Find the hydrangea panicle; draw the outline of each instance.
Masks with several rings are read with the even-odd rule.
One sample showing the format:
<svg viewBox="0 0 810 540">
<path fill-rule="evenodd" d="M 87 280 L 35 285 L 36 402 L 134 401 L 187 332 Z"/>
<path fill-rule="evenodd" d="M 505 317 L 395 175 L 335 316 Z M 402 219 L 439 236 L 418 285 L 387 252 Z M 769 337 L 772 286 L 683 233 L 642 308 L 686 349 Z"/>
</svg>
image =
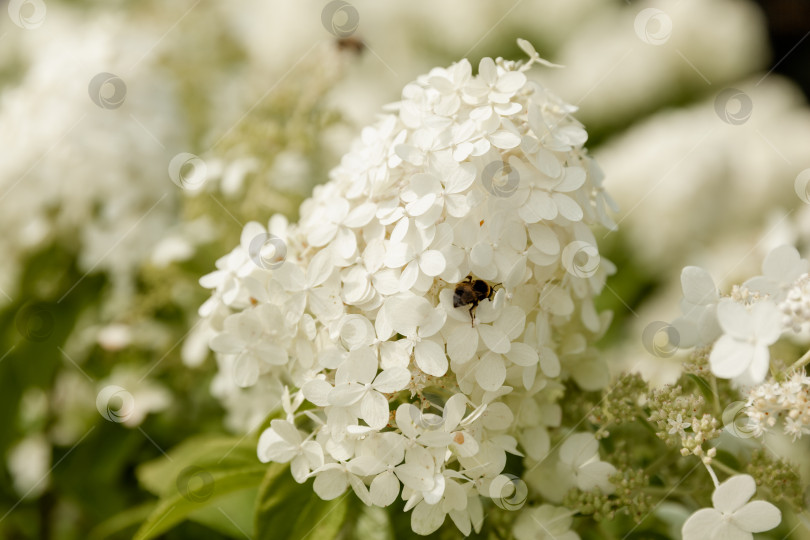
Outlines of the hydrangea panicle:
<svg viewBox="0 0 810 540">
<path fill-rule="evenodd" d="M 596 312 L 593 302 L 614 267 L 599 256 L 591 226 L 615 227 L 604 206 L 613 204 L 601 186 L 602 174 L 584 149 L 587 133 L 571 115 L 576 110 L 524 75 L 533 64 L 546 64 L 526 41 L 520 40 L 529 62 L 483 58 L 475 76 L 468 60 L 435 69 L 406 85 L 399 100 L 373 125 L 365 128 L 350 152 L 301 206 L 299 223 L 291 225 L 276 215 L 266 228 L 255 222 L 245 226 L 239 246 L 217 262 L 217 270 L 200 281 L 214 293 L 201 309 L 220 368 L 213 384 L 228 409 L 238 409 L 246 430 L 256 424 L 256 411 L 267 415 L 284 396 L 286 419 L 274 419 L 258 441 L 261 461 L 289 462 L 296 482 L 314 478 L 314 491 L 323 499 L 334 499 L 350 488 L 365 504 L 385 507 L 401 496 L 415 533 L 431 534 L 449 517 L 464 535 L 481 529 L 484 517 L 481 497 L 494 497 L 510 454 L 537 461 L 549 452 L 548 430 L 560 425 L 553 413 L 566 378 L 597 390 L 607 377 L 586 377 L 585 372 L 608 373 L 587 345 L 603 333 L 609 318 Z M 616 470 L 599 458 L 597 441 L 591 434 L 573 434 L 557 458 L 571 477 L 564 480 L 583 489 L 611 489 L 606 477 Z M 468 306 L 453 306 L 453 287 L 468 276 L 501 286 L 471 314 Z M 571 523 L 562 513 L 542 507 L 537 511 L 563 533 Z M 535 423 L 517 415 L 520 410 L 542 410 Z M 267 239 L 273 240 L 275 259 L 261 256 Z M 303 414 L 293 411 L 304 399 L 311 405 Z"/>
</svg>

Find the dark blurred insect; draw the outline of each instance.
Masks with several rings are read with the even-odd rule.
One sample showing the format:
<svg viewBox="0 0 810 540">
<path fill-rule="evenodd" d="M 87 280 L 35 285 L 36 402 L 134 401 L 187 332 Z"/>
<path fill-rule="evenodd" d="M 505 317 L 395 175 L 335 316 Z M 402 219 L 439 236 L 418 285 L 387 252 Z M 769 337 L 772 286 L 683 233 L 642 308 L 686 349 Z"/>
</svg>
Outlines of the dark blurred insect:
<svg viewBox="0 0 810 540">
<path fill-rule="evenodd" d="M 473 279 L 472 275 L 468 275 L 462 282 L 458 283 L 455 287 L 453 298 L 453 306 L 456 308 L 469 305 L 469 310 L 471 317 L 471 323 L 474 324 L 475 313 L 475 309 L 481 301 L 487 299 L 491 300 L 495 292 L 494 287 L 484 280 L 477 279 Z"/>
<path fill-rule="evenodd" d="M 358 38 L 353 36 L 342 38 L 336 39 L 336 45 L 339 51 L 345 51 L 359 55 L 365 50 L 365 46 L 362 40 Z"/>
</svg>

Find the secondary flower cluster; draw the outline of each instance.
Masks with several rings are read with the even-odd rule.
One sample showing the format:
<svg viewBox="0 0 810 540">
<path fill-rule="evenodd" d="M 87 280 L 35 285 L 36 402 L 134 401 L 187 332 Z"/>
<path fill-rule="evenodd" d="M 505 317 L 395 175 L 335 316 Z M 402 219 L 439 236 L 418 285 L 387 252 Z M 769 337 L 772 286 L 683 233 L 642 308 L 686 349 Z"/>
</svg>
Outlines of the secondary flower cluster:
<svg viewBox="0 0 810 540">
<path fill-rule="evenodd" d="M 754 435 L 758 436 L 773 428 L 778 424 L 782 424 L 785 434 L 792 436 L 794 441 L 804 434 L 810 434 L 810 378 L 802 372 L 796 372 L 788 380 L 783 382 L 769 381 L 751 389 L 745 409 L 745 413 L 749 418 L 748 426 Z"/>
<path fill-rule="evenodd" d="M 801 258 L 797 250 L 790 246 L 780 246 L 771 251 L 762 263 L 762 274 L 734 287 L 730 295 L 721 297 L 709 273 L 698 267 L 684 267 L 681 278 L 684 295 L 681 305 L 683 315 L 673 323 L 679 336 L 679 347 L 712 346 L 709 361 L 712 374 L 742 385 L 752 385 L 762 383 L 767 375 L 770 364 L 769 346 L 775 343 L 785 334 L 795 334 L 807 330 L 810 319 L 810 291 L 808 274 L 809 262 Z"/>
<path fill-rule="evenodd" d="M 416 533 L 427 534 L 439 528 L 448 514 L 464 535 L 481 528 L 484 512 L 481 496 L 495 499 L 514 498 L 520 480 L 503 474 L 508 454 L 526 457 L 529 466 L 545 458 L 550 450 L 549 430 L 560 425 L 562 382 L 571 377 L 580 387 L 593 391 L 607 383 L 607 369 L 588 346 L 608 326 L 609 313 L 597 313 L 593 303 L 613 265 L 600 257 L 589 225 L 614 226 L 604 208 L 611 203 L 601 186 L 601 172 L 582 147 L 588 136 L 568 105 L 523 74 L 533 63 L 543 63 L 529 43 L 518 42 L 531 58 L 525 63 L 483 58 L 475 76 L 468 60 L 433 70 L 405 87 L 401 97 L 375 125 L 365 128 L 355 146 L 302 206 L 297 226 L 275 215 L 266 229 L 254 221 L 244 227 L 240 245 L 217 262 L 217 270 L 200 281 L 214 293 L 201 309 L 220 368 L 212 389 L 228 408 L 233 426 L 253 428 L 281 403 L 283 411 L 260 436 L 258 452 L 261 461 L 288 462 L 298 483 L 314 476 L 314 491 L 324 499 L 335 499 L 350 487 L 364 503 L 387 507 L 401 495 Z M 546 461 L 560 462 L 561 484 L 608 492 L 614 467 L 599 460 L 598 443 L 590 434 L 571 434 L 567 446 Z"/>
</svg>

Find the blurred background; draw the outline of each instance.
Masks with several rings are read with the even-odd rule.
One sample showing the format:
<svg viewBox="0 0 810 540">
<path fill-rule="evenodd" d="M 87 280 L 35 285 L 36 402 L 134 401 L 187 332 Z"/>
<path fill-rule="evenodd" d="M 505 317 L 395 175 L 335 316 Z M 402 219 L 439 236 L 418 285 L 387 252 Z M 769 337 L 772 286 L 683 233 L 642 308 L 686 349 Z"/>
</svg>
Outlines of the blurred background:
<svg viewBox="0 0 810 540">
<path fill-rule="evenodd" d="M 615 323 L 601 343 L 616 372 L 632 368 L 659 385 L 678 376 L 679 355 L 662 354 L 642 339 L 646 326 L 677 317 L 681 267 L 695 264 L 709 269 L 723 289 L 758 271 L 763 255 L 776 244 L 791 243 L 810 254 L 810 38 L 810 4 L 805 0 L 688 0 L 649 2 L 610 0 L 424 1 L 385 3 L 371 1 L 149 0 L 4 0 L 0 14 L 0 452 L 0 538 L 129 538 L 155 499 L 139 482 L 136 468 L 197 433 L 248 432 L 265 414 L 234 404 L 216 383 L 196 311 L 208 295 L 197 282 L 237 243 L 244 223 L 282 213 L 294 220 L 300 204 L 386 103 L 396 101 L 404 84 L 432 68 L 467 56 L 475 65 L 484 56 L 522 59 L 515 38 L 529 39 L 543 57 L 566 68 L 532 70 L 531 76 L 580 109 L 577 115 L 590 132 L 589 147 L 607 175 L 606 187 L 619 204 L 618 232 L 599 231 L 603 253 L 619 267 L 600 302 L 615 312 Z M 168 532 L 166 538 L 224 538 L 241 535 L 225 520 L 199 517 Z M 806 441 L 794 448 L 809 480 Z"/>
</svg>

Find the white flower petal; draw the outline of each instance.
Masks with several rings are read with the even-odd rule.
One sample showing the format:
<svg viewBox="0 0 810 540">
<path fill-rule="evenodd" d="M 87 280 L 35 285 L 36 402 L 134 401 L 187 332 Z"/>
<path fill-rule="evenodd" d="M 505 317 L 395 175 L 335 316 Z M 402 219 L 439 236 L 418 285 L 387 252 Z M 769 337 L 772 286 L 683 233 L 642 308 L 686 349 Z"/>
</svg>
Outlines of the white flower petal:
<svg viewBox="0 0 810 540">
<path fill-rule="evenodd" d="M 712 496 L 712 500 L 714 508 L 723 513 L 732 513 L 743 507 L 746 503 L 756 492 L 756 484 L 752 476 L 743 474 L 745 475 L 736 475 L 731 477 L 717 487 Z"/>
<path fill-rule="evenodd" d="M 485 390 L 491 391 L 495 391 L 501 388 L 505 380 L 506 375 L 506 371 L 503 360 L 500 355 L 490 353 L 486 353 L 477 364 L 475 370 L 475 378 L 478 385 Z"/>
<path fill-rule="evenodd" d="M 506 357 L 515 364 L 521 366 L 526 367 L 535 365 L 540 360 L 537 351 L 533 348 L 523 343 L 516 342 L 511 344 L 511 349 L 506 353 Z"/>
<path fill-rule="evenodd" d="M 414 355 L 417 366 L 424 372 L 430 375 L 439 377 L 444 375 L 447 371 L 448 367 L 448 361 L 443 346 L 436 342 L 431 340 L 425 340 L 416 344 L 414 348 Z"/>
<path fill-rule="evenodd" d="M 385 471 L 374 478 L 370 486 L 370 494 L 372 503 L 376 506 L 385 507 L 391 505 L 396 499 L 399 493 L 400 484 L 394 473 L 390 471 Z"/>
<path fill-rule="evenodd" d="M 611 494 L 616 489 L 609 480 L 610 476 L 616 473 L 616 469 L 612 464 L 600 461 L 596 461 L 582 466 L 579 468 L 577 476 L 577 484 L 579 488 L 585 491 L 590 491 L 598 487 L 604 494 Z"/>
<path fill-rule="evenodd" d="M 313 486 L 315 492 L 322 500 L 332 500 L 338 497 L 344 493 L 349 485 L 345 471 L 338 469 L 329 469 L 317 474 Z"/>
<path fill-rule="evenodd" d="M 748 532 L 754 533 L 766 531 L 777 527 L 781 521 L 781 512 L 776 506 L 766 501 L 757 500 L 748 503 L 738 510 L 733 513 L 732 522 L 741 529 Z"/>
<path fill-rule="evenodd" d="M 416 534 L 423 535 L 427 535 L 431 534 L 440 528 L 444 522 L 446 515 L 441 504 L 430 505 L 423 501 L 417 505 L 412 511 L 411 518 L 411 528 Z"/>
<path fill-rule="evenodd" d="M 447 352 L 449 357 L 455 362 L 464 363 L 470 360 L 474 355 L 478 347 L 478 332 L 473 328 L 467 324 L 460 324 L 451 331 L 447 338 Z"/>
<path fill-rule="evenodd" d="M 721 513 L 712 508 L 704 508 L 697 511 L 687 519 L 682 528 L 682 532 L 683 540 L 705 540 L 715 538 L 715 531 L 723 518 Z"/>
<path fill-rule="evenodd" d="M 560 460 L 575 467 L 579 467 L 594 457 L 598 455 L 598 442 L 592 433 L 574 433 L 566 438 L 560 448 Z"/>
<path fill-rule="evenodd" d="M 495 353 L 505 353 L 509 351 L 511 347 L 511 341 L 504 331 L 491 325 L 481 324 L 478 328 L 478 332 L 482 340 L 489 350 Z"/>
<path fill-rule="evenodd" d="M 388 424 L 389 414 L 388 402 L 383 395 L 375 391 L 369 391 L 363 398 L 360 405 L 360 414 L 362 419 L 373 429 L 378 430 L 382 429 Z"/>
<path fill-rule="evenodd" d="M 445 270 L 446 264 L 445 258 L 442 253 L 436 250 L 427 250 L 420 255 L 419 260 L 419 266 L 423 273 L 431 277 L 439 275 Z"/>
<path fill-rule="evenodd" d="M 710 354 L 710 365 L 712 373 L 717 377 L 726 378 L 733 378 L 739 376 L 748 369 L 753 360 L 755 352 L 755 347 L 746 342 L 739 341 L 728 335 L 722 335 L 715 343 Z"/>
<path fill-rule="evenodd" d="M 707 271 L 699 267 L 693 266 L 686 266 L 681 273 L 681 281 L 684 298 L 692 304 L 699 305 L 704 305 L 716 301 L 718 296 L 717 289 L 711 276 Z"/>
<path fill-rule="evenodd" d="M 382 371 L 376 378 L 373 384 L 373 388 L 382 393 L 392 393 L 397 392 L 405 388 L 410 381 L 411 375 L 407 368 L 401 367 L 391 367 Z"/>
</svg>

